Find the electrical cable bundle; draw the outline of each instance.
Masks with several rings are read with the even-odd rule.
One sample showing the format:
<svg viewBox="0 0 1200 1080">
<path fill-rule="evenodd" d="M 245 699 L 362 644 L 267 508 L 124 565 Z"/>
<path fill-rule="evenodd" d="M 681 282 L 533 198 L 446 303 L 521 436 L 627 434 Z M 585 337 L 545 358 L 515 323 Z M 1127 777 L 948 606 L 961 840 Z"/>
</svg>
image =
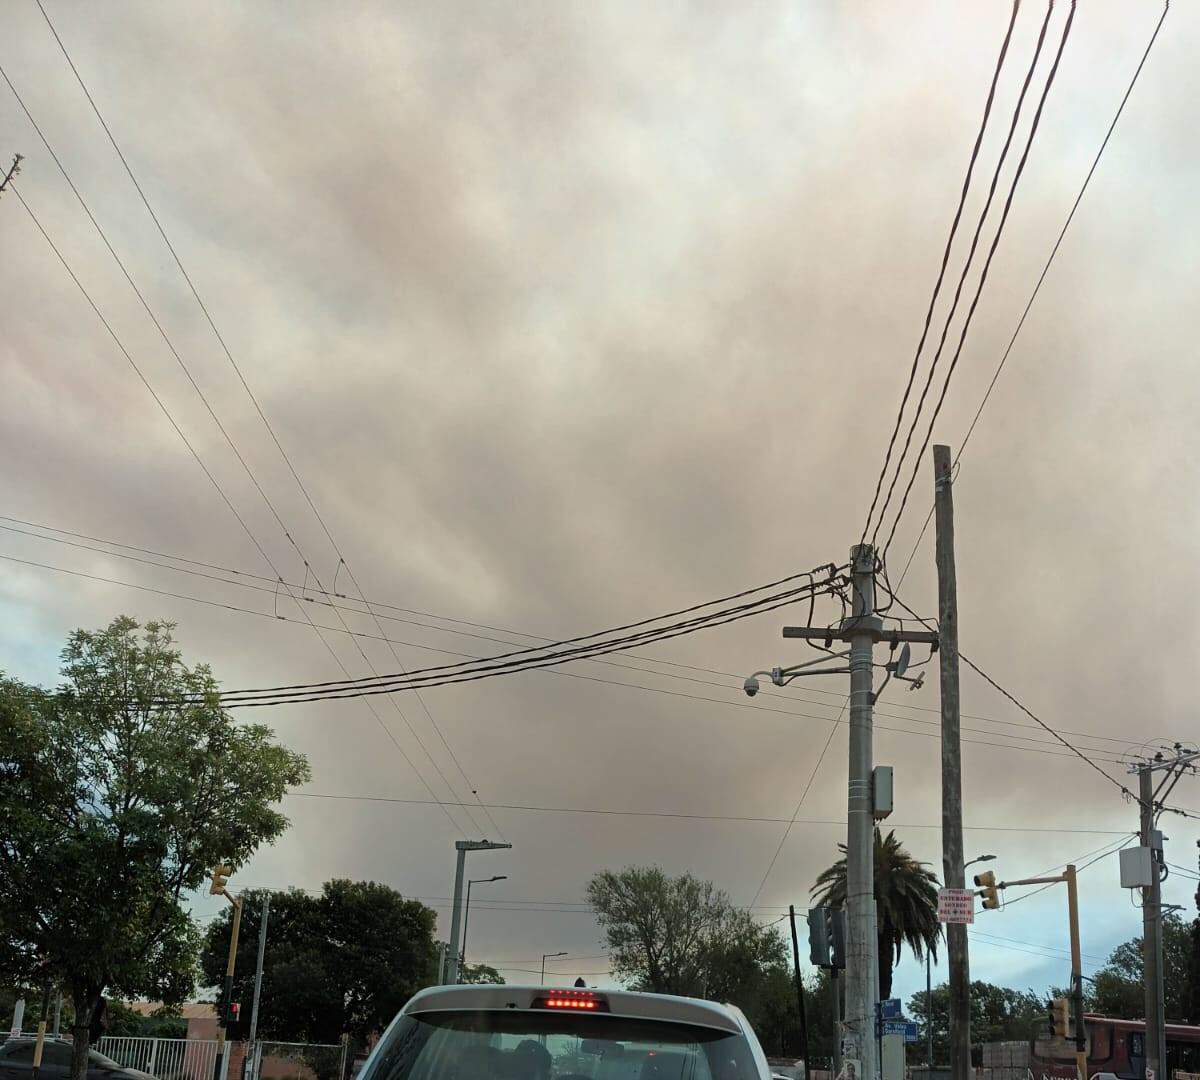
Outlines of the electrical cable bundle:
<svg viewBox="0 0 1200 1080">
<path fill-rule="evenodd" d="M 229 691 L 219 695 L 225 708 L 242 708 L 370 696 L 468 682 L 602 656 L 679 637 L 774 610 L 806 600 L 812 605 L 818 596 L 836 593 L 845 586 L 839 575 L 847 568 L 829 564 L 725 597 L 601 631 L 553 642 L 549 645 L 525 647 L 491 657 L 366 678 Z"/>
<path fill-rule="evenodd" d="M 860 541 L 865 544 L 869 533 L 873 547 L 878 541 L 910 451 L 971 270 L 994 203 L 1003 168 L 1013 144 L 1029 90 L 1040 61 L 1055 9 L 1054 0 L 1049 0 L 1035 46 L 989 186 L 986 200 L 978 220 L 945 321 L 902 447 L 892 469 L 893 454 L 919 367 L 968 192 L 1021 3 L 1014 0 L 1011 17 L 992 79 L 982 120 L 971 155 L 968 169 L 921 334 Z M 1076 0 L 1071 1 L 1054 56 L 1044 81 L 1029 130 L 1002 205 L 999 222 L 991 239 L 979 277 L 909 477 L 879 556 L 882 564 L 906 508 L 920 464 L 947 395 L 996 253 L 1071 31 L 1076 10 Z M 890 470 L 891 476 L 886 495 L 879 503 Z"/>
</svg>

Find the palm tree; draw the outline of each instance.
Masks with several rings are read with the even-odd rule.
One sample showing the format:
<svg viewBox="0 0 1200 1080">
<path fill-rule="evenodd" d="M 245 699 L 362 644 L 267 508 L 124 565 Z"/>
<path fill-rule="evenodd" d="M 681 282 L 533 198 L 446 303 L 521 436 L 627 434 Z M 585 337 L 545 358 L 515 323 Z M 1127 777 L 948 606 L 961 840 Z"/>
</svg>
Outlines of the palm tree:
<svg viewBox="0 0 1200 1080">
<path fill-rule="evenodd" d="M 877 827 L 874 834 L 874 890 L 878 914 L 878 942 L 879 988 L 881 998 L 886 999 L 891 995 L 893 967 L 899 962 L 903 945 L 908 944 L 917 960 L 923 960 L 927 949 L 936 960 L 937 943 L 943 933 L 937 917 L 937 878 L 927 865 L 916 860 L 902 847 L 892 831 L 884 838 Z M 812 890 L 815 902 L 822 906 L 841 908 L 845 906 L 847 887 L 846 845 L 838 844 L 842 857 L 819 876 Z"/>
</svg>

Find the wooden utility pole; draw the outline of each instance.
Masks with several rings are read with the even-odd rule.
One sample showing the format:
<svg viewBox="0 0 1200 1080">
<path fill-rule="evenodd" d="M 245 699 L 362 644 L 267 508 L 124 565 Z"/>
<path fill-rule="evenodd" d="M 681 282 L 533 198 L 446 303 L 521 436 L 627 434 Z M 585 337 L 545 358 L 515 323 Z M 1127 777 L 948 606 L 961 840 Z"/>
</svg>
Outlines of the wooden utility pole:
<svg viewBox="0 0 1200 1080">
<path fill-rule="evenodd" d="M 938 619 L 941 727 L 943 872 L 944 887 L 962 890 L 965 886 L 962 815 L 959 667 L 951 453 L 949 446 L 934 445 L 936 561 L 938 577 L 939 613 Z M 970 1051 L 970 981 L 966 924 L 948 923 L 946 929 L 949 976 L 949 1015 L 950 1067 L 953 1080 L 969 1080 L 972 1074 Z"/>
</svg>

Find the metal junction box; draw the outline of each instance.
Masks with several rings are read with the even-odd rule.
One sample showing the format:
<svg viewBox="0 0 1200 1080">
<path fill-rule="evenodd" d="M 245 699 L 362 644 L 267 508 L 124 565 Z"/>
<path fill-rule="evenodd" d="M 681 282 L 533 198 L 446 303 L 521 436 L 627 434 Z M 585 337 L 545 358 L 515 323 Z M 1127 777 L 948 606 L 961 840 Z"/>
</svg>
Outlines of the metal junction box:
<svg viewBox="0 0 1200 1080">
<path fill-rule="evenodd" d="M 1150 887 L 1153 883 L 1153 872 L 1152 853 L 1149 847 L 1124 848 L 1119 852 L 1120 864 L 1120 885 L 1125 888 Z"/>
</svg>

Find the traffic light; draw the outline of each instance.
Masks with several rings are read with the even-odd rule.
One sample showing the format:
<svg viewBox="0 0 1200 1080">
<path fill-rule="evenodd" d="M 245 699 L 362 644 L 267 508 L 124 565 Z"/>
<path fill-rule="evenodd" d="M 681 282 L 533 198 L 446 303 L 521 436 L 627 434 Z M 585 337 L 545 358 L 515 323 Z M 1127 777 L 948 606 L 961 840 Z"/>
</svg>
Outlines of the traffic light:
<svg viewBox="0 0 1200 1080">
<path fill-rule="evenodd" d="M 843 971 L 846 967 L 847 916 L 844 909 L 834 909 L 829 912 L 831 955 L 831 967 Z"/>
<path fill-rule="evenodd" d="M 240 1018 L 240 1003 L 236 1002 L 232 1002 L 228 1004 L 225 1017 L 227 1025 L 232 1025 L 237 1024 Z"/>
<path fill-rule="evenodd" d="M 1001 906 L 994 872 L 988 871 L 982 874 L 974 876 L 974 885 L 981 889 L 980 894 L 983 898 L 982 908 L 992 910 L 997 909 Z"/>
<path fill-rule="evenodd" d="M 1068 998 L 1061 997 L 1051 1000 L 1049 1007 L 1049 1017 L 1052 1036 L 1060 1038 L 1067 1038 L 1071 1034 L 1070 1011 L 1070 1003 Z"/>
<path fill-rule="evenodd" d="M 814 966 L 828 969 L 831 965 L 831 947 L 829 919 L 829 909 L 821 907 L 809 909 L 808 918 L 810 953 L 810 959 Z"/>
<path fill-rule="evenodd" d="M 224 864 L 218 864 L 212 868 L 211 877 L 210 894 L 217 895 L 221 895 L 225 894 L 228 877 L 233 871 L 231 866 Z"/>
<path fill-rule="evenodd" d="M 846 965 L 846 914 L 844 910 L 825 907 L 809 909 L 808 916 L 810 959 L 815 966 L 827 969 L 844 969 Z"/>
</svg>

